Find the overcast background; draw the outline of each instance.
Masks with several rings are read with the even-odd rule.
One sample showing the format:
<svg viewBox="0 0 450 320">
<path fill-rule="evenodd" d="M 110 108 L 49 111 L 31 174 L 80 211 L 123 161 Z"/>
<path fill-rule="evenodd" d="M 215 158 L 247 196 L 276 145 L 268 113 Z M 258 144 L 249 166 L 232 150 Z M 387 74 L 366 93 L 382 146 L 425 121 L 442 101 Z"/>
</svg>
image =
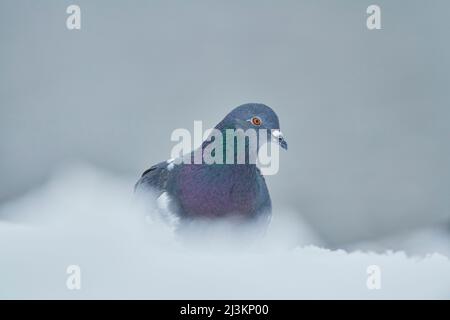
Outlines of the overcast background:
<svg viewBox="0 0 450 320">
<path fill-rule="evenodd" d="M 306 220 L 329 246 L 343 246 L 356 241 L 371 241 L 426 227 L 446 227 L 450 219 L 450 124 L 449 91 L 450 53 L 448 18 L 450 1 L 297 1 L 151 1 L 34 1 L 0 0 L 0 206 L 43 184 L 52 172 L 69 162 L 85 162 L 120 176 L 137 179 L 145 168 L 169 157 L 171 148 L 170 134 L 175 127 L 193 129 L 193 120 L 203 120 L 206 126 L 213 126 L 235 106 L 248 102 L 262 102 L 277 110 L 290 150 L 281 154 L 281 171 L 267 180 L 275 208 L 288 208 Z M 366 27 L 366 8 L 375 2 L 382 8 L 382 30 L 369 31 Z M 81 31 L 69 31 L 65 26 L 67 5 L 80 4 L 82 19 Z"/>
</svg>

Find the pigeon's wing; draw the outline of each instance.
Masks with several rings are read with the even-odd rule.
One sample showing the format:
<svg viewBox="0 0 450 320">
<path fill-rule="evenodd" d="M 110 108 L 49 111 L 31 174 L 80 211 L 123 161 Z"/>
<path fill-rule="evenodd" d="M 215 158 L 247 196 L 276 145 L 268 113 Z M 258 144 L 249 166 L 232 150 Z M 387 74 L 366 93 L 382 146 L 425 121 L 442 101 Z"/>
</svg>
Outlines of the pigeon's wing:
<svg viewBox="0 0 450 320">
<path fill-rule="evenodd" d="M 173 196 L 168 187 L 171 183 L 171 177 L 173 179 L 175 164 L 173 159 L 156 164 L 144 172 L 138 181 L 135 186 L 135 191 L 148 206 L 149 212 L 159 213 L 159 217 L 160 217 L 173 227 L 177 227 L 180 221 L 180 217 L 183 213 L 178 203 L 177 198 Z"/>
<path fill-rule="evenodd" d="M 157 164 L 145 171 L 135 185 L 135 192 L 142 190 L 151 190 L 156 193 L 157 196 L 161 195 L 162 193 L 166 191 L 167 184 L 170 174 L 171 167 L 173 164 L 169 161 L 165 161 Z"/>
</svg>

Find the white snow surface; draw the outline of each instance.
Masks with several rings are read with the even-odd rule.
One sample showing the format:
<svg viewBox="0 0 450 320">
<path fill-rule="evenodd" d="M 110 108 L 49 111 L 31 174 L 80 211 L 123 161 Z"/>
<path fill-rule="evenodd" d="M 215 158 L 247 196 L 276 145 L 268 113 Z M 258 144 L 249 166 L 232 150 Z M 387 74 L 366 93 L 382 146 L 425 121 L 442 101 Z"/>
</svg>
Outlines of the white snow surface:
<svg viewBox="0 0 450 320">
<path fill-rule="evenodd" d="M 341 250 L 334 251 L 322 248 L 320 240 L 294 210 L 275 208 L 272 224 L 265 238 L 250 244 L 230 244 L 230 239 L 204 239 L 204 243 L 186 244 L 175 235 L 172 229 L 157 221 L 147 223 L 141 206 L 137 203 L 132 191 L 134 181 L 118 177 L 89 166 L 76 166 L 60 170 L 44 185 L 21 198 L 0 207 L 0 298 L 63 299 L 113 299 L 339 299 L 413 299 L 450 298 L 450 260 L 445 256 L 436 252 L 419 256 L 408 256 L 400 251 L 380 254 L 358 251 L 348 252 Z M 81 290 L 69 290 L 65 284 L 68 277 L 66 270 L 69 265 L 78 265 L 81 269 Z M 381 273 L 381 289 L 371 291 L 367 286 L 368 275 L 367 268 L 372 265 L 380 266 Z"/>
</svg>

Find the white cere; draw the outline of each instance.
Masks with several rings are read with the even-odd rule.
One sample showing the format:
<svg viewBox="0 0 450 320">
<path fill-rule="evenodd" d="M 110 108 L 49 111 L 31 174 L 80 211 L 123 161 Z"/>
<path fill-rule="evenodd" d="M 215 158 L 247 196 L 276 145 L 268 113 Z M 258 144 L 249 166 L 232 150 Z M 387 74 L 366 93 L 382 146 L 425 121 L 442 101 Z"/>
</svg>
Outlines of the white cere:
<svg viewBox="0 0 450 320">
<path fill-rule="evenodd" d="M 279 130 L 274 130 L 273 129 L 272 134 L 275 138 L 279 138 L 278 137 L 282 136 L 282 132 Z"/>
</svg>

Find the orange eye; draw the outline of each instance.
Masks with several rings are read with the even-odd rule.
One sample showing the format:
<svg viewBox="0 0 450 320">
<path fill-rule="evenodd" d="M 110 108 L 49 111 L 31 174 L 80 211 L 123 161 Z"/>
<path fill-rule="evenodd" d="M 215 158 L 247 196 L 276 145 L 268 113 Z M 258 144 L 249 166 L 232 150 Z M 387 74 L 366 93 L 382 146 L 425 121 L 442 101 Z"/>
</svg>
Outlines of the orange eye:
<svg viewBox="0 0 450 320">
<path fill-rule="evenodd" d="M 251 123 L 256 126 L 260 126 L 262 124 L 262 120 L 258 117 L 254 116 L 256 117 L 254 117 L 251 119 Z"/>
</svg>

